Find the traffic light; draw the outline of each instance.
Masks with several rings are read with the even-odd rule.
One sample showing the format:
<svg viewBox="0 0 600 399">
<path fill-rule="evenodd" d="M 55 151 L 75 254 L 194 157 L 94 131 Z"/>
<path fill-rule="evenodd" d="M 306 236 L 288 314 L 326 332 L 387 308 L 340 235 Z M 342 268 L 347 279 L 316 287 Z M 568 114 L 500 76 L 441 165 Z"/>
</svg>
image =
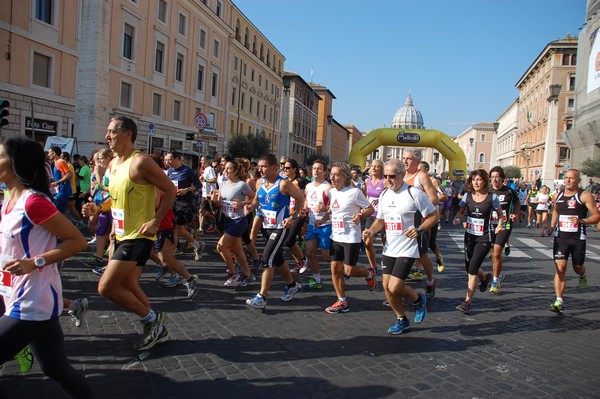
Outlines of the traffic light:
<svg viewBox="0 0 600 399">
<path fill-rule="evenodd" d="M 7 125 L 9 123 L 7 118 L 9 114 L 8 108 L 10 105 L 9 101 L 2 99 L 0 99 L 0 128 Z"/>
</svg>

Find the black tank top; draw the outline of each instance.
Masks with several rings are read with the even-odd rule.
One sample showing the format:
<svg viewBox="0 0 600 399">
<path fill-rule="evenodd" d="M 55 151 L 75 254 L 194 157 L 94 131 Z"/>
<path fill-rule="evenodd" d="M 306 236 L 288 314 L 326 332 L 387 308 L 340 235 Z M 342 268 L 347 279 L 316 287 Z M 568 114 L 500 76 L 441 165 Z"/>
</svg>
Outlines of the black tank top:
<svg viewBox="0 0 600 399">
<path fill-rule="evenodd" d="M 579 222 L 573 223 L 569 221 L 569 217 L 576 216 L 580 220 L 586 217 L 588 213 L 588 209 L 582 202 L 580 196 L 584 190 L 580 188 L 573 196 L 566 196 L 564 190 L 559 193 L 555 202 L 555 206 L 558 212 L 558 220 L 556 233 L 558 238 L 567 238 L 585 240 L 586 238 L 586 228 L 585 224 Z"/>
<path fill-rule="evenodd" d="M 465 197 L 467 221 L 467 233 L 479 237 L 484 237 L 491 241 L 491 216 L 494 211 L 493 202 L 493 197 L 496 195 L 490 192 L 483 201 L 479 203 L 474 200 L 471 193 L 466 193 Z"/>
</svg>

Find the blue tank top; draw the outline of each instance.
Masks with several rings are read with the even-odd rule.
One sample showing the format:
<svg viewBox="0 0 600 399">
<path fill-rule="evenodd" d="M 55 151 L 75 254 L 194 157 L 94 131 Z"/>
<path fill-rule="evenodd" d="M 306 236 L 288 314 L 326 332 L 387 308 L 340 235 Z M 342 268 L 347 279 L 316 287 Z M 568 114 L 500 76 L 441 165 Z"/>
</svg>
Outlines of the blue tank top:
<svg viewBox="0 0 600 399">
<path fill-rule="evenodd" d="M 263 178 L 257 194 L 260 207 L 260 212 L 263 217 L 263 228 L 270 229 L 283 228 L 283 220 L 289 216 L 289 210 L 290 196 L 280 192 L 279 187 L 280 182 L 282 178 L 278 176 L 273 185 L 267 188 L 265 184 L 267 180 Z"/>
</svg>

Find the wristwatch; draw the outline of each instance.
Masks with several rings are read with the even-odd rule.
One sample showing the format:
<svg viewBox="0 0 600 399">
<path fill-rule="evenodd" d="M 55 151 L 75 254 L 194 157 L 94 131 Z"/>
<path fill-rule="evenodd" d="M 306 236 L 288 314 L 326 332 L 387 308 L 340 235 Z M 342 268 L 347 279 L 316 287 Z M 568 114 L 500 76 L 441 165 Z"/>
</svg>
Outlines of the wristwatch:
<svg viewBox="0 0 600 399">
<path fill-rule="evenodd" d="M 419 234 L 422 234 L 423 232 L 423 230 L 421 226 L 418 226 L 416 229 Z"/>
<path fill-rule="evenodd" d="M 36 256 L 34 259 L 34 263 L 36 267 L 40 268 L 46 265 L 46 260 L 45 258 L 40 256 Z"/>
</svg>

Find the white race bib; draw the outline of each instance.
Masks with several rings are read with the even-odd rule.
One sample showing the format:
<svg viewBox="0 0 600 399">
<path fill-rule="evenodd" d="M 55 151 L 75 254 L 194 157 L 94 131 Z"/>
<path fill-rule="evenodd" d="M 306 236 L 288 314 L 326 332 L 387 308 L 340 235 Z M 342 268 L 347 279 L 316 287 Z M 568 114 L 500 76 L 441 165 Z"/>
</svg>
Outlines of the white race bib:
<svg viewBox="0 0 600 399">
<path fill-rule="evenodd" d="M 124 211 L 125 210 L 121 209 L 112 208 L 111 211 L 113 222 L 114 230 L 116 235 L 124 235 L 125 233 L 124 218 Z"/>
<path fill-rule="evenodd" d="M 263 222 L 263 227 L 267 229 L 278 228 L 277 221 L 277 212 L 273 210 L 263 210 L 265 209 L 261 210 L 264 219 Z"/>
<path fill-rule="evenodd" d="M 10 272 L 2 270 L 3 266 L 11 259 L 5 255 L 0 255 L 0 295 L 8 297 L 12 294 L 13 281 L 12 280 L 13 276 Z"/>
<path fill-rule="evenodd" d="M 331 220 L 332 231 L 334 231 L 337 233 L 344 233 L 345 228 L 345 224 L 344 219 L 342 215 L 333 215 L 332 213 Z"/>
<path fill-rule="evenodd" d="M 467 216 L 466 223 L 467 221 L 467 225 L 466 229 L 467 233 L 477 236 L 483 236 L 484 228 L 484 219 L 480 218 L 474 218 Z"/>
<path fill-rule="evenodd" d="M 573 222 L 570 220 L 574 217 L 571 215 L 559 215 L 559 220 L 558 227 L 559 225 L 559 230 L 563 232 L 577 232 L 579 229 L 579 222 Z"/>
<path fill-rule="evenodd" d="M 237 217 L 237 209 L 234 205 L 234 201 L 224 200 L 222 198 L 221 202 L 221 206 L 222 210 L 227 217 L 231 219 Z"/>
<path fill-rule="evenodd" d="M 394 236 L 398 236 L 402 234 L 403 231 L 403 227 L 401 221 L 401 217 L 399 216 L 389 216 L 389 217 L 385 219 L 385 229 L 386 235 Z"/>
</svg>

